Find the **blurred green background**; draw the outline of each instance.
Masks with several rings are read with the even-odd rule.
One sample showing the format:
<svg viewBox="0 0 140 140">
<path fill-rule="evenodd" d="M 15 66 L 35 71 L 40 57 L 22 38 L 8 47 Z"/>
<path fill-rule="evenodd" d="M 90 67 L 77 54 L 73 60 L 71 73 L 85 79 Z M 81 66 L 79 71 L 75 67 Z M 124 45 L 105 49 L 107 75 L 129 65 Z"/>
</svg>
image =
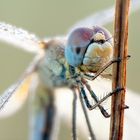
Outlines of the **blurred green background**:
<svg viewBox="0 0 140 140">
<path fill-rule="evenodd" d="M 100 10 L 110 6 L 115 2 L 112 0 L 108 0 L 104 1 L 100 0 L 93 1 L 89 0 L 84 1 L 78 0 L 70 0 L 72 1 L 64 0 L 14 0 L 0 0 L 0 20 L 22 28 L 34 33 L 42 38 L 49 36 L 49 37 L 53 36 L 66 34 L 69 28 L 79 20 L 84 18 L 93 13 L 95 13 Z M 33 58 L 33 55 L 18 49 L 11 47 L 12 45 L 0 42 L 0 93 L 6 89 L 10 85 L 15 82 Z M 128 79 L 127 86 L 131 89 L 135 91 L 140 92 L 140 88 L 139 83 L 140 83 L 139 76 L 140 68 L 139 59 L 139 55 L 140 49 L 138 44 L 140 35 L 140 29 L 139 25 L 140 17 L 140 10 L 130 15 L 129 30 L 129 54 L 132 56 L 128 63 Z M 7 118 L 0 120 L 0 140 L 26 140 L 28 137 L 28 114 L 27 103 L 21 110 L 14 115 L 9 118 Z M 69 139 L 64 132 L 64 136 L 61 135 L 59 139 L 64 140 Z M 113 33 L 113 24 L 105 26 Z M 69 136 L 71 135 L 69 131 Z"/>
</svg>

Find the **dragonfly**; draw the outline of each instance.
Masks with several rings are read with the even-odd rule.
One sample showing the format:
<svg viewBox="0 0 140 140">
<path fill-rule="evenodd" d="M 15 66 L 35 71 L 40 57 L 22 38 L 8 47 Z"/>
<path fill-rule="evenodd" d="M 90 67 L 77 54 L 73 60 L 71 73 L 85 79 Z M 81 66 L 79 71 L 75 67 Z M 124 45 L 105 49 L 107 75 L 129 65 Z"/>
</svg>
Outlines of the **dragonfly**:
<svg viewBox="0 0 140 140">
<path fill-rule="evenodd" d="M 29 90 L 35 73 L 37 73 L 38 77 L 46 92 L 46 95 L 36 95 L 35 103 L 37 101 L 37 105 L 34 109 L 35 118 L 33 118 L 35 123 L 34 126 L 34 134 L 36 134 L 34 139 L 41 139 L 42 135 L 38 134 L 44 126 L 39 126 L 38 128 L 38 123 L 46 125 L 48 132 L 44 130 L 43 139 L 45 139 L 50 133 L 52 125 L 50 125 L 53 120 L 53 118 L 55 111 L 53 101 L 54 103 L 53 91 L 54 87 L 60 87 L 64 86 L 68 87 L 72 89 L 75 94 L 77 88 L 82 98 L 83 96 L 86 107 L 92 110 L 96 107 L 91 105 L 87 97 L 85 92 L 84 87 L 85 86 L 89 92 L 96 103 L 100 102 L 98 98 L 94 93 L 90 86 L 88 84 L 87 79 L 92 80 L 101 74 L 112 62 L 112 60 L 110 64 L 110 60 L 112 56 L 112 51 L 113 47 L 112 40 L 112 35 L 104 28 L 99 26 L 100 24 L 104 24 L 102 20 L 100 21 L 97 15 L 94 16 L 92 26 L 86 27 L 82 27 L 74 28 L 72 32 L 66 37 L 50 39 L 45 40 L 41 41 L 34 35 L 30 34 L 26 31 L 4 23 L 0 23 L 0 40 L 10 41 L 14 43 L 21 48 L 31 52 L 38 53 L 33 61 L 25 71 L 19 80 L 4 92 L 0 99 L 0 107 L 3 111 L 5 107 L 10 102 L 10 98 L 17 98 L 19 95 L 22 103 L 28 95 Z M 40 110 L 44 110 L 48 107 L 46 115 L 49 121 L 47 122 L 38 122 L 39 118 L 44 116 L 42 115 Z M 98 104 L 98 106 L 102 114 L 106 117 L 110 116 L 103 107 L 102 105 Z M 106 55 L 102 54 L 100 49 L 103 44 L 105 49 Z M 102 11 L 99 15 L 105 13 L 108 15 L 107 11 Z M 108 22 L 113 18 L 112 12 Z M 97 26 L 93 26 L 96 22 L 99 24 Z M 95 76 L 94 76 L 90 73 L 95 73 Z M 96 52 L 95 54 L 90 52 Z"/>
<path fill-rule="evenodd" d="M 31 81 L 31 77 L 33 73 L 37 73 L 40 81 L 44 87 L 46 91 L 46 95 L 37 95 L 39 100 L 36 106 L 35 112 L 40 113 L 41 108 L 47 109 L 47 119 L 49 123 L 53 120 L 54 113 L 53 98 L 53 91 L 54 87 L 64 87 L 62 86 L 68 87 L 74 91 L 75 93 L 78 88 L 79 93 L 84 100 L 86 105 L 89 110 L 93 110 L 95 107 L 91 105 L 89 101 L 84 88 L 86 87 L 89 92 L 97 104 L 99 100 L 95 93 L 93 92 L 86 79 L 90 78 L 94 79 L 98 76 L 101 72 L 100 68 L 106 64 L 110 59 L 112 55 L 113 46 L 111 34 L 105 29 L 103 27 L 95 26 L 91 28 L 85 27 L 77 28 L 71 33 L 66 41 L 62 39 L 51 39 L 47 41 L 40 42 L 40 47 L 41 49 L 39 53 L 32 63 L 29 66 L 19 80 L 7 90 L 5 92 L 1 97 L 1 103 L 0 107 L 2 111 L 4 106 L 8 101 L 12 95 L 18 92 L 24 96 L 24 92 L 28 93 L 29 85 L 30 80 Z M 102 105 L 99 105 L 99 108 L 102 114 L 106 117 L 110 116 L 103 107 Z M 46 130 L 42 136 L 46 138 L 51 133 L 46 131 L 50 128 L 49 124 L 46 124 Z M 88 74 L 89 73 L 97 73 L 95 77 Z M 8 26 L 4 24 L 0 24 L 7 28 Z M 84 58 L 81 54 L 85 53 Z M 99 74 L 97 72 L 99 69 Z M 74 52 L 71 51 L 74 50 Z M 37 129 L 39 128 L 34 128 Z"/>
</svg>

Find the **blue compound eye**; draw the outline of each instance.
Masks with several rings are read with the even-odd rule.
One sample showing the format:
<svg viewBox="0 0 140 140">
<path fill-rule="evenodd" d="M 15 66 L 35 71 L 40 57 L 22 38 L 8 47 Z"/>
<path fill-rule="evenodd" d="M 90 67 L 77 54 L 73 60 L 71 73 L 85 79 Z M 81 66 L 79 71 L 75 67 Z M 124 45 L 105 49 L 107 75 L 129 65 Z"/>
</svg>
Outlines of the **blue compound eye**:
<svg viewBox="0 0 140 140">
<path fill-rule="evenodd" d="M 69 36 L 65 50 L 65 55 L 66 59 L 70 65 L 74 66 L 78 66 L 82 64 L 83 59 L 85 52 L 87 48 L 88 43 L 89 44 L 92 37 L 93 36 L 92 29 L 86 28 L 78 28 L 74 30 Z"/>
</svg>

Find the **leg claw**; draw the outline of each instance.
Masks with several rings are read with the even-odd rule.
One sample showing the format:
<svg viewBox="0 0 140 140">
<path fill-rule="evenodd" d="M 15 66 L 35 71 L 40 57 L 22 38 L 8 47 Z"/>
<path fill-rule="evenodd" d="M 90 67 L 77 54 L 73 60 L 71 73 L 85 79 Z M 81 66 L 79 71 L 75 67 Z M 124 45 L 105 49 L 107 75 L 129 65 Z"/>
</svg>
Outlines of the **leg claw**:
<svg viewBox="0 0 140 140">
<path fill-rule="evenodd" d="M 125 105 L 121 108 L 124 109 L 129 109 L 129 106 Z"/>
</svg>

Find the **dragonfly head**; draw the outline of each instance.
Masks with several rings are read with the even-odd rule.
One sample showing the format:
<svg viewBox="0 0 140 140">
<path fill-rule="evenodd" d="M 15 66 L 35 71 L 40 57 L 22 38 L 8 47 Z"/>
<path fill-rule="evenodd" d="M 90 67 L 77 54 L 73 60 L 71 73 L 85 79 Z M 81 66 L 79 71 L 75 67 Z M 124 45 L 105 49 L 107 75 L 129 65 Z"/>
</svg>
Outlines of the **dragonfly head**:
<svg viewBox="0 0 140 140">
<path fill-rule="evenodd" d="M 106 63 L 109 61 L 112 56 L 113 46 L 113 41 L 112 36 L 105 28 L 97 26 L 93 26 L 95 27 L 89 28 L 83 27 L 75 29 L 75 30 L 71 32 L 68 38 L 68 39 L 65 51 L 65 56 L 68 63 L 74 67 L 76 67 L 80 68 L 80 70 L 88 72 L 95 72 Z"/>
</svg>

